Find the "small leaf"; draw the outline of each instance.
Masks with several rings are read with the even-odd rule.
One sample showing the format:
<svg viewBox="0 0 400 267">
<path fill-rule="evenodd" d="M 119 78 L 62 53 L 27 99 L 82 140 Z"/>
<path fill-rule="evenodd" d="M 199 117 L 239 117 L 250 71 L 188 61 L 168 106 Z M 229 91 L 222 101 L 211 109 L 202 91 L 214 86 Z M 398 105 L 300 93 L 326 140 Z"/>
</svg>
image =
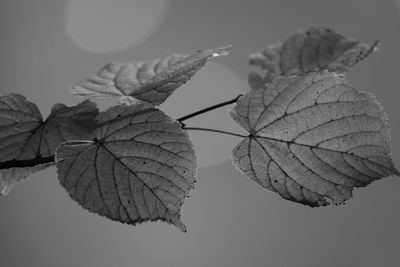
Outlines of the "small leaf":
<svg viewBox="0 0 400 267">
<path fill-rule="evenodd" d="M 180 210 L 184 200 L 194 187 L 196 170 L 196 160 L 192 145 L 186 132 L 182 130 L 179 123 L 171 119 L 162 112 L 145 103 L 139 103 L 131 106 L 122 105 L 113 107 L 99 114 L 99 126 L 96 130 L 96 139 L 92 141 L 71 141 L 63 143 L 57 150 L 57 166 L 60 183 L 66 190 L 73 200 L 77 201 L 83 208 L 113 220 L 133 225 L 147 221 L 165 221 L 173 224 L 183 231 L 187 231 L 180 219 Z"/>
<path fill-rule="evenodd" d="M 11 185 L 29 177 L 33 173 L 52 165 L 47 163 L 54 162 L 54 154 L 57 147 L 61 142 L 69 139 L 86 138 L 93 135 L 92 129 L 95 116 L 97 116 L 98 111 L 94 103 L 87 101 L 83 102 L 76 106 L 72 107 L 68 107 L 62 104 L 57 104 L 53 106 L 52 111 L 47 120 L 43 121 L 42 116 L 36 105 L 26 100 L 24 96 L 16 94 L 0 96 L 0 178 L 7 188 Z M 8 189 L 3 189 L 4 192 L 8 192 Z"/>
<path fill-rule="evenodd" d="M 147 61 L 139 61 L 128 63 L 111 63 L 102 68 L 95 76 L 91 78 L 71 86 L 71 92 L 75 95 L 86 97 L 117 97 L 130 96 L 135 98 L 155 105 L 159 105 L 165 101 L 175 90 L 184 84 L 202 68 L 210 58 L 227 55 L 231 46 L 227 46 L 214 49 L 205 50 L 201 50 L 191 55 L 175 54 L 159 59 Z"/>
<path fill-rule="evenodd" d="M 365 44 L 353 39 L 347 38 L 325 27 L 318 27 L 314 26 L 306 30 L 302 30 L 292 35 L 284 42 L 268 46 L 257 53 L 250 55 L 250 65 L 258 66 L 267 71 L 264 77 L 254 72 L 251 73 L 248 78 L 250 86 L 254 89 L 261 79 L 264 83 L 270 83 L 276 76 L 288 76 L 298 74 L 305 73 L 311 70 L 327 70 L 332 72 L 343 73 L 347 72 L 357 63 L 367 57 L 373 52 L 377 50 L 378 42 L 371 45 Z"/>
<path fill-rule="evenodd" d="M 339 75 L 325 71 L 298 76 L 277 78 L 265 88 L 253 90 L 239 99 L 231 114 L 234 119 L 251 134 L 233 150 L 233 161 L 236 167 L 261 186 L 280 195 L 286 199 L 311 206 L 321 206 L 330 204 L 328 198 L 335 204 L 340 204 L 351 198 L 353 187 L 363 187 L 374 181 L 393 174 L 399 175 L 390 158 L 389 133 L 386 114 L 382 110 L 381 106 L 372 95 L 359 91 L 351 86 Z"/>
</svg>

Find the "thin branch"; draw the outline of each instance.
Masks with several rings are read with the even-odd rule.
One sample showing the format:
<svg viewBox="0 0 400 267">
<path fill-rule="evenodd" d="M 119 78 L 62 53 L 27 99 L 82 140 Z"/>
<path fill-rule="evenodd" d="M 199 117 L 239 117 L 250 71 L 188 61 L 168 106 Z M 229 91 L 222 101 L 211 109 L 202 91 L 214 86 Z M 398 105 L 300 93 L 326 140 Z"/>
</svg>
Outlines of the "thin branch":
<svg viewBox="0 0 400 267">
<path fill-rule="evenodd" d="M 219 133 L 229 135 L 235 136 L 243 138 L 246 138 L 247 136 L 231 132 L 215 129 L 206 128 L 192 127 L 187 127 L 185 126 L 181 128 L 184 130 L 192 130 L 203 131 Z"/>
<path fill-rule="evenodd" d="M 45 157 L 41 158 L 41 157 L 28 160 L 11 160 L 3 162 L 0 162 L 0 170 L 3 169 L 16 168 L 33 167 L 42 164 L 51 163 L 55 161 L 55 157 L 53 156 L 48 156 L 50 157 Z"/>
<path fill-rule="evenodd" d="M 183 126 L 185 124 L 181 123 L 186 120 L 199 115 L 215 109 L 228 105 L 236 103 L 238 100 L 242 95 L 239 95 L 235 98 L 221 103 L 205 108 L 200 110 L 182 117 L 177 119 Z"/>
</svg>

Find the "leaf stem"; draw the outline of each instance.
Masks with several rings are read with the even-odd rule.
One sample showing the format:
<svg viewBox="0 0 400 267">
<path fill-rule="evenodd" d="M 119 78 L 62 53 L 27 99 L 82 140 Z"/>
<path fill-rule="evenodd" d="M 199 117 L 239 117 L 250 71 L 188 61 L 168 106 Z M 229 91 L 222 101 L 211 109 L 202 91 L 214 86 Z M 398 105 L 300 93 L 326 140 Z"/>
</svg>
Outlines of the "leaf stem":
<svg viewBox="0 0 400 267">
<path fill-rule="evenodd" d="M 182 129 L 185 130 L 192 130 L 203 131 L 219 133 L 229 135 L 235 136 L 243 138 L 246 138 L 247 136 L 231 132 L 215 129 L 206 128 L 194 127 L 189 127 L 183 126 Z"/>
<path fill-rule="evenodd" d="M 233 99 L 217 104 L 200 110 L 182 117 L 177 119 L 177 121 L 184 125 L 182 122 L 186 120 L 199 115 L 210 111 L 221 107 L 235 103 L 236 103 L 240 96 L 241 98 L 242 94 L 239 95 Z"/>
</svg>

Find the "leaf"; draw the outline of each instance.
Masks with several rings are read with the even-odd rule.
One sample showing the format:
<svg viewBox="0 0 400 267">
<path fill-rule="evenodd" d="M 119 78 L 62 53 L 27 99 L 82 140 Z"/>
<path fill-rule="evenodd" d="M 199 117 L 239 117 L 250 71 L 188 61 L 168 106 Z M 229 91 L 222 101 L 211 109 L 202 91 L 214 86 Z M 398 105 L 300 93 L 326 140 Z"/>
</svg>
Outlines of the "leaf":
<svg viewBox="0 0 400 267">
<path fill-rule="evenodd" d="M 220 47 L 220 48 L 205 50 L 201 50 L 191 55 L 173 54 L 164 58 L 147 61 L 139 61 L 128 63 L 109 63 L 104 67 L 93 77 L 78 83 L 71 86 L 71 92 L 75 95 L 86 97 L 117 97 L 130 96 L 135 98 L 155 105 L 159 105 L 165 101 L 175 90 L 184 84 L 194 76 L 206 63 L 210 58 L 227 55 L 231 46 Z"/>
<path fill-rule="evenodd" d="M 182 130 L 179 123 L 171 119 L 159 110 L 143 103 L 129 106 L 123 105 L 113 107 L 99 114 L 99 126 L 96 130 L 97 139 L 93 141 L 71 141 L 61 144 L 57 151 L 57 164 L 59 180 L 73 200 L 77 201 L 83 208 L 113 220 L 133 225 L 147 221 L 164 221 L 174 224 L 182 231 L 186 231 L 186 226 L 180 221 L 180 210 L 184 200 L 194 187 L 196 170 L 196 160 L 192 145 L 186 132 Z"/>
<path fill-rule="evenodd" d="M 352 197 L 352 188 L 363 187 L 374 181 L 393 174 L 399 175 L 390 158 L 389 133 L 387 118 L 380 105 L 372 95 L 359 91 L 351 86 L 339 75 L 325 71 L 298 76 L 277 78 L 264 89 L 252 90 L 238 101 L 231 114 L 238 123 L 250 133 L 233 151 L 233 164 L 246 175 L 264 188 L 277 193 L 283 198 L 311 206 L 322 206 L 330 204 L 329 199 L 335 204 L 341 204 Z"/>
<path fill-rule="evenodd" d="M 250 55 L 250 65 L 258 66 L 267 71 L 264 77 L 254 72 L 250 73 L 248 78 L 250 86 L 254 89 L 264 87 L 265 83 L 270 83 L 276 76 L 288 76 L 298 74 L 305 73 L 311 70 L 326 70 L 339 73 L 346 73 L 357 63 L 367 57 L 373 52 L 377 50 L 378 42 L 376 42 L 372 45 L 365 44 L 353 39 L 347 38 L 339 34 L 328 28 L 319 26 L 313 26 L 306 30 L 302 30 L 292 35 L 282 43 L 271 45 L 266 47 L 259 52 Z M 259 81 L 263 81 L 261 87 Z"/>
<path fill-rule="evenodd" d="M 65 140 L 72 139 L 87 138 L 93 135 L 94 119 L 97 115 L 98 111 L 95 104 L 89 101 L 85 101 L 73 107 L 68 107 L 62 104 L 57 104 L 53 106 L 51 113 L 47 119 L 43 121 L 42 116 L 36 105 L 26 100 L 24 96 L 17 94 L 11 94 L 0 97 L 0 179 L 7 188 L 11 185 L 29 177 L 33 173 L 52 165 L 47 163 L 54 162 L 54 153 L 58 145 Z M 6 189 L 0 189 L 4 192 L 10 191 Z"/>
</svg>

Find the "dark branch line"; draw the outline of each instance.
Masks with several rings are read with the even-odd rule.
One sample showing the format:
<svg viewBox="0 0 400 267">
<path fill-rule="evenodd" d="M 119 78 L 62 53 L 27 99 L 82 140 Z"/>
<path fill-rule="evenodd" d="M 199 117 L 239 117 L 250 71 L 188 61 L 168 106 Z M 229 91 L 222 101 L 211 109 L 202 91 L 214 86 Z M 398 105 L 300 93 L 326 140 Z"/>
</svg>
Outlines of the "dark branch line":
<svg viewBox="0 0 400 267">
<path fill-rule="evenodd" d="M 182 122 L 186 120 L 191 118 L 213 110 L 221 107 L 236 103 L 242 95 L 242 93 L 233 99 L 211 106 L 200 110 L 177 119 L 177 121 L 181 123 L 183 127 L 182 128 L 186 130 L 196 130 L 214 132 L 226 134 L 245 138 L 246 136 L 234 133 L 224 131 L 215 129 L 211 129 L 192 127 L 186 127 Z M 35 158 L 27 160 L 18 160 L 14 159 L 8 161 L 0 162 L 0 170 L 4 169 L 17 168 L 32 167 L 43 164 L 55 162 L 55 156 L 41 157 L 39 156 Z"/>
<path fill-rule="evenodd" d="M 236 103 L 238 100 L 242 95 L 241 93 L 240 95 L 239 95 L 233 99 L 217 104 L 200 110 L 182 117 L 177 119 L 177 121 L 181 123 L 186 120 L 191 118 L 202 114 L 218 108 L 228 105 Z"/>
<path fill-rule="evenodd" d="M 55 158 L 54 156 L 51 156 L 47 157 L 40 157 L 32 159 L 26 160 L 15 160 L 15 159 L 7 161 L 1 162 L 0 163 L 0 170 L 3 169 L 17 168 L 32 167 L 42 164 L 50 163 L 55 162 Z"/>
</svg>

